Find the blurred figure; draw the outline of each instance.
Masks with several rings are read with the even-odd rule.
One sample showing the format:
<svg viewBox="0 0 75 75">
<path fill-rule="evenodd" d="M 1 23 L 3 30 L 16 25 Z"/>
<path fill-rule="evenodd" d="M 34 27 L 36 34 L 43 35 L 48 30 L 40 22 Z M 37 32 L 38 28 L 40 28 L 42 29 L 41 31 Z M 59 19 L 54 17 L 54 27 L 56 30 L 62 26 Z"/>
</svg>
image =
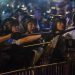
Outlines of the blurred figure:
<svg viewBox="0 0 75 75">
<path fill-rule="evenodd" d="M 53 29 L 52 34 L 48 36 L 48 40 L 50 40 L 50 45 L 47 46 L 47 52 L 49 55 L 49 59 L 50 63 L 63 61 L 64 59 L 65 45 L 65 39 L 62 35 L 62 33 L 65 29 L 66 25 L 66 20 L 63 18 L 55 18 L 54 22 L 54 26 Z M 58 34 L 59 33 L 59 35 L 55 35 Z"/>
<path fill-rule="evenodd" d="M 1 28 L 1 32 L 0 33 L 3 35 L 0 35 L 0 43 L 1 43 L 9 39 L 10 37 L 11 39 L 11 30 L 13 19 L 12 18 L 8 18 L 4 20 Z"/>
<path fill-rule="evenodd" d="M 35 34 L 39 32 L 37 28 L 35 19 L 31 18 L 23 21 L 23 25 L 25 30 L 24 34 L 28 35 L 29 34 L 30 34 L 34 37 L 35 36 L 37 37 L 32 40 L 30 40 L 32 41 L 28 43 L 31 44 L 35 44 L 36 43 L 37 44 L 41 42 L 42 42 L 41 35 L 35 35 Z M 43 47 L 41 46 L 35 46 L 33 47 L 29 47 L 28 50 L 32 50 L 34 54 L 33 58 L 33 62 L 31 63 L 36 64 L 40 57 L 43 52 Z M 40 36 L 40 38 L 36 38 L 39 36 Z M 36 39 L 36 40 L 35 41 L 35 39 Z"/>
<path fill-rule="evenodd" d="M 14 53 L 11 53 L 12 51 L 12 45 L 11 45 L 13 41 L 12 36 L 12 34 L 18 32 L 18 29 L 15 29 L 14 25 L 14 23 L 16 27 L 16 23 L 15 19 L 9 18 L 8 18 L 4 20 L 3 25 L 3 33 L 1 37 L 0 35 L 0 58 L 1 56 L 0 61 L 0 71 L 5 72 L 3 71 L 8 71 L 10 68 L 11 61 L 12 59 L 12 55 L 10 55 Z M 18 23 L 17 22 L 17 24 L 18 24 Z"/>
<path fill-rule="evenodd" d="M 36 40 L 39 40 L 41 36 L 39 35 L 32 35 L 34 31 L 35 26 L 33 20 L 28 23 L 30 24 L 27 24 L 27 27 L 24 34 L 21 33 L 20 30 L 18 21 L 15 19 L 13 21 L 12 19 L 11 25 L 11 29 L 10 30 L 11 34 L 10 38 L 9 38 L 5 41 L 12 47 L 8 50 L 7 48 L 8 52 L 8 53 L 10 57 L 11 58 L 7 61 L 7 65 L 5 64 L 3 65 L 5 65 L 3 69 L 5 68 L 6 69 L 7 67 L 7 70 L 11 70 L 23 68 L 28 68 L 26 67 L 32 66 L 35 54 L 36 53 L 32 50 L 36 48 L 37 50 L 38 47 L 33 48 L 35 47 L 29 47 L 25 48 L 23 47 L 31 44 L 37 43 L 40 42 Z M 38 48 L 38 50 L 40 54 L 40 50 Z M 29 37 L 28 34 L 31 34 Z M 35 42 L 36 41 L 38 42 Z"/>
<path fill-rule="evenodd" d="M 4 34 L 0 37 L 0 41 L 1 45 L 0 44 L 1 57 L 0 64 L 1 62 L 1 67 L 0 68 L 3 67 L 2 70 L 3 71 L 14 70 L 12 69 L 20 68 L 21 67 L 23 63 L 22 63 L 24 60 L 24 49 L 22 52 L 21 48 L 22 49 L 24 48 L 20 47 L 14 43 L 15 41 L 23 37 L 20 31 L 19 22 L 15 19 L 9 18 L 11 19 L 6 19 L 3 24 L 4 26 Z"/>
</svg>

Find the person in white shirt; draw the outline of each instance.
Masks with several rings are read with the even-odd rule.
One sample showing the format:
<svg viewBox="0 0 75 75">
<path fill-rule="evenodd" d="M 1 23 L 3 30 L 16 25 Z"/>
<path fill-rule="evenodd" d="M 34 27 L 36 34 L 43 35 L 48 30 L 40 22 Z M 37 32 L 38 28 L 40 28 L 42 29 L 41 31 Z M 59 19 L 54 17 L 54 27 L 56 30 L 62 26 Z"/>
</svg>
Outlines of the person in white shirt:
<svg viewBox="0 0 75 75">
<path fill-rule="evenodd" d="M 72 37 L 70 38 L 75 40 L 75 29 L 74 29 L 70 31 L 63 35 L 66 37 L 67 36 Z M 67 28 L 70 29 L 75 28 L 75 14 L 74 12 L 73 19 L 73 24 L 69 27 Z"/>
</svg>

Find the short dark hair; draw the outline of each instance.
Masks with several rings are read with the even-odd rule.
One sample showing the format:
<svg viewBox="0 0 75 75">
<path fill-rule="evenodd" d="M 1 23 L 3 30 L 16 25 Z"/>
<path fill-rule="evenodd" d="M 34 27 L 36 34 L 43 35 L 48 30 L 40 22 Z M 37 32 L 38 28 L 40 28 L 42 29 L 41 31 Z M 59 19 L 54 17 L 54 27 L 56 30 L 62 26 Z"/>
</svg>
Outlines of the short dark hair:
<svg viewBox="0 0 75 75">
<path fill-rule="evenodd" d="M 56 26 L 58 22 L 63 23 L 65 26 L 66 28 L 66 19 L 62 17 L 54 17 L 53 19 L 53 23 L 52 30 L 54 33 L 57 29 L 57 26 Z M 65 29 L 65 28 L 64 27 L 64 29 Z"/>
<path fill-rule="evenodd" d="M 12 21 L 12 26 L 19 26 L 19 24 L 18 20 L 14 19 Z"/>
<path fill-rule="evenodd" d="M 12 18 L 8 18 L 3 21 L 3 25 L 4 25 L 8 22 L 10 22 L 12 27 L 14 25 L 19 25 L 19 24 L 18 20 Z"/>
<path fill-rule="evenodd" d="M 24 26 L 24 28 L 25 33 L 28 29 L 27 28 L 29 22 L 31 22 L 35 24 L 36 26 L 36 20 L 33 18 L 27 18 L 29 19 L 24 19 L 22 22 L 23 28 Z"/>
</svg>

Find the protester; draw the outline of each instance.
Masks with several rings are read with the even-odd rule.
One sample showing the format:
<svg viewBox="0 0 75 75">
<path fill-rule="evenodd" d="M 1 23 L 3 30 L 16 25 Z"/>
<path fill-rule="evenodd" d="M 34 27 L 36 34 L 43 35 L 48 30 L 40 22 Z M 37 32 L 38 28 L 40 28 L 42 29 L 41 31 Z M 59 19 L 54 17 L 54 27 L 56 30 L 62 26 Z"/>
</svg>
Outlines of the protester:
<svg viewBox="0 0 75 75">
<path fill-rule="evenodd" d="M 55 18 L 53 30 L 51 36 L 50 34 L 48 38 L 50 37 L 50 44 L 47 46 L 47 52 L 49 55 L 49 59 L 50 63 L 55 62 L 59 62 L 64 60 L 64 55 L 66 47 L 65 46 L 65 39 L 62 35 L 61 33 L 65 30 L 66 22 L 64 18 Z M 59 35 L 55 35 L 59 33 L 60 33 Z M 49 40 L 49 39 L 48 39 L 48 40 Z"/>
</svg>

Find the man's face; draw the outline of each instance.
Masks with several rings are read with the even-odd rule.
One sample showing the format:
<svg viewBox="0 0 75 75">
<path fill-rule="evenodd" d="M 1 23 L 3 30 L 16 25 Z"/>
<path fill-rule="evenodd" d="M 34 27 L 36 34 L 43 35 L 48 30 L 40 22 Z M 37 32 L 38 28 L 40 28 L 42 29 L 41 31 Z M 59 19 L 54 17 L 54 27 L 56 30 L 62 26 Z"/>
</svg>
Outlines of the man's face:
<svg viewBox="0 0 75 75">
<path fill-rule="evenodd" d="M 20 32 L 20 27 L 18 26 L 12 26 L 12 31 L 13 33 Z"/>
<path fill-rule="evenodd" d="M 35 27 L 34 23 L 30 22 L 28 23 L 28 27 L 27 27 L 29 32 L 32 33 L 35 28 Z"/>
<path fill-rule="evenodd" d="M 65 24 L 61 22 L 57 22 L 56 28 L 58 28 L 56 29 L 60 31 L 64 30 L 65 25 L 63 25 Z"/>
</svg>

